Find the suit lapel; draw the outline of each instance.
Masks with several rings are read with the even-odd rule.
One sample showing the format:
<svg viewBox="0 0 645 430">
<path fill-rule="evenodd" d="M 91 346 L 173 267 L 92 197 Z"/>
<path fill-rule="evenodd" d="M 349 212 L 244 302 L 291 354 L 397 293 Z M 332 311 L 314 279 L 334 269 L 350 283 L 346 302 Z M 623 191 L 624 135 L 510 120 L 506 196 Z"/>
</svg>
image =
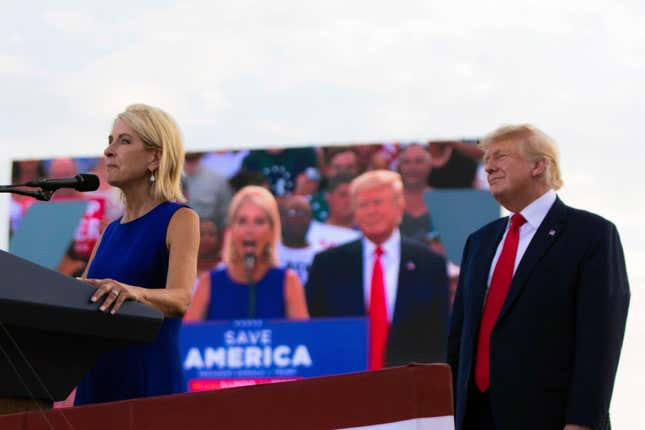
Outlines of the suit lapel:
<svg viewBox="0 0 645 430">
<path fill-rule="evenodd" d="M 474 317 L 474 321 L 480 321 L 482 313 L 490 269 L 495 253 L 500 242 L 508 222 L 508 216 L 497 221 L 487 237 L 483 238 L 483 244 L 475 255 L 475 272 L 473 277 L 474 283 L 472 290 L 472 299 L 471 303 L 472 307 L 471 311 Z"/>
<path fill-rule="evenodd" d="M 342 267 L 344 266 L 346 279 L 347 281 L 346 285 L 350 286 L 349 291 L 346 291 L 346 295 L 345 299 L 352 303 L 351 307 L 355 311 L 357 315 L 365 315 L 367 312 L 365 304 L 363 272 L 363 244 L 361 239 L 348 243 L 347 248 L 347 258 Z"/>
<path fill-rule="evenodd" d="M 397 282 L 397 292 L 391 326 L 395 326 L 397 316 L 405 313 L 404 309 L 406 301 L 405 301 L 407 290 L 406 285 L 414 285 L 412 277 L 414 273 L 414 269 L 419 263 L 415 261 L 408 247 L 404 246 L 404 242 L 406 239 L 402 237 L 400 244 L 400 257 L 399 270 Z"/>
<path fill-rule="evenodd" d="M 539 261 L 562 233 L 566 212 L 566 207 L 558 197 L 555 202 L 540 225 L 526 250 L 514 275 L 507 295 L 503 306 L 500 312 L 497 322 L 501 320 L 508 311 L 523 289 L 532 272 Z"/>
</svg>

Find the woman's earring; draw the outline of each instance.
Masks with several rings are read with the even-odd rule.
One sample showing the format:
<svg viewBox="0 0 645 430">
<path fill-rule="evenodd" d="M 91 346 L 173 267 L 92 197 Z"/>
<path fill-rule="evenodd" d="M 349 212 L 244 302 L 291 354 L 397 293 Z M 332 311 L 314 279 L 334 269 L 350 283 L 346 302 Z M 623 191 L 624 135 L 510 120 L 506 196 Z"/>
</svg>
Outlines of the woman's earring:
<svg viewBox="0 0 645 430">
<path fill-rule="evenodd" d="M 154 173 L 151 172 L 150 178 L 149 179 L 151 183 L 153 183 L 157 180 L 156 179 L 154 175 Z"/>
</svg>

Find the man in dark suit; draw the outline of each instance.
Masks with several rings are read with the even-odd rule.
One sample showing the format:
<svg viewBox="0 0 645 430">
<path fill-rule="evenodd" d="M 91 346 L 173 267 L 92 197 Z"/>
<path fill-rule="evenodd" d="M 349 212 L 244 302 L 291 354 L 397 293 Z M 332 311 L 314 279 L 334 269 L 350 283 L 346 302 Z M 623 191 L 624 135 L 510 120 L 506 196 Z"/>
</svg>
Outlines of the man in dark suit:
<svg viewBox="0 0 645 430">
<path fill-rule="evenodd" d="M 492 194 L 512 215 L 489 224 L 469 236 L 465 246 L 458 288 L 454 306 L 448 348 L 448 360 L 453 370 L 457 429 L 542 430 L 609 429 L 609 405 L 623 338 L 629 299 L 629 290 L 623 254 L 617 230 L 613 224 L 597 215 L 566 206 L 554 193 L 562 184 L 555 145 L 549 137 L 531 125 L 501 127 L 483 140 L 485 166 Z"/>
<path fill-rule="evenodd" d="M 387 170 L 369 171 L 353 180 L 350 187 L 356 222 L 363 234 L 363 238 L 317 254 L 312 264 L 306 289 L 310 316 L 318 317 L 368 316 L 370 321 L 370 369 L 413 362 L 433 362 L 444 361 L 448 327 L 449 291 L 445 259 L 427 249 L 423 244 L 401 237 L 398 228 L 405 207 L 400 174 Z"/>
</svg>

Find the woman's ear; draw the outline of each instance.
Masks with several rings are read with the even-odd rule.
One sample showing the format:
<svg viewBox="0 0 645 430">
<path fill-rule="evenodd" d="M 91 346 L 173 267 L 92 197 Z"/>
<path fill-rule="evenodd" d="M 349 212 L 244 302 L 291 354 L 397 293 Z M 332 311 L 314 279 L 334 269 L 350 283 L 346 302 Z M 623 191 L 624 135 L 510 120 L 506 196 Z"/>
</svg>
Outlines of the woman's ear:
<svg viewBox="0 0 645 430">
<path fill-rule="evenodd" d="M 149 162 L 148 170 L 152 172 L 156 172 L 158 169 L 160 165 L 161 155 L 161 150 L 154 150 L 152 156 L 153 154 L 153 157 L 150 163 Z"/>
</svg>

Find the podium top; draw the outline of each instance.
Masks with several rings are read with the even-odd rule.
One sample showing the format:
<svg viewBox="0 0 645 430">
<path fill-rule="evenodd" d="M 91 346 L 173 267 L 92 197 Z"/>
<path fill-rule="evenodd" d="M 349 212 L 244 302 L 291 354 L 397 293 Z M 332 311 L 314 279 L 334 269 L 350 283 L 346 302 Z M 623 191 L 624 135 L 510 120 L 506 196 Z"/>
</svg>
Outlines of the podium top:
<svg viewBox="0 0 645 430">
<path fill-rule="evenodd" d="M 0 283 L 0 319 L 5 324 L 57 332 L 63 332 L 136 342 L 150 341 L 155 338 L 163 320 L 163 315 L 159 310 L 136 302 L 126 302 L 116 315 L 98 311 L 100 302 L 94 303 L 89 302 L 94 288 L 86 283 L 48 269 L 4 251 L 0 251 L 0 272 L 2 276 Z"/>
</svg>

